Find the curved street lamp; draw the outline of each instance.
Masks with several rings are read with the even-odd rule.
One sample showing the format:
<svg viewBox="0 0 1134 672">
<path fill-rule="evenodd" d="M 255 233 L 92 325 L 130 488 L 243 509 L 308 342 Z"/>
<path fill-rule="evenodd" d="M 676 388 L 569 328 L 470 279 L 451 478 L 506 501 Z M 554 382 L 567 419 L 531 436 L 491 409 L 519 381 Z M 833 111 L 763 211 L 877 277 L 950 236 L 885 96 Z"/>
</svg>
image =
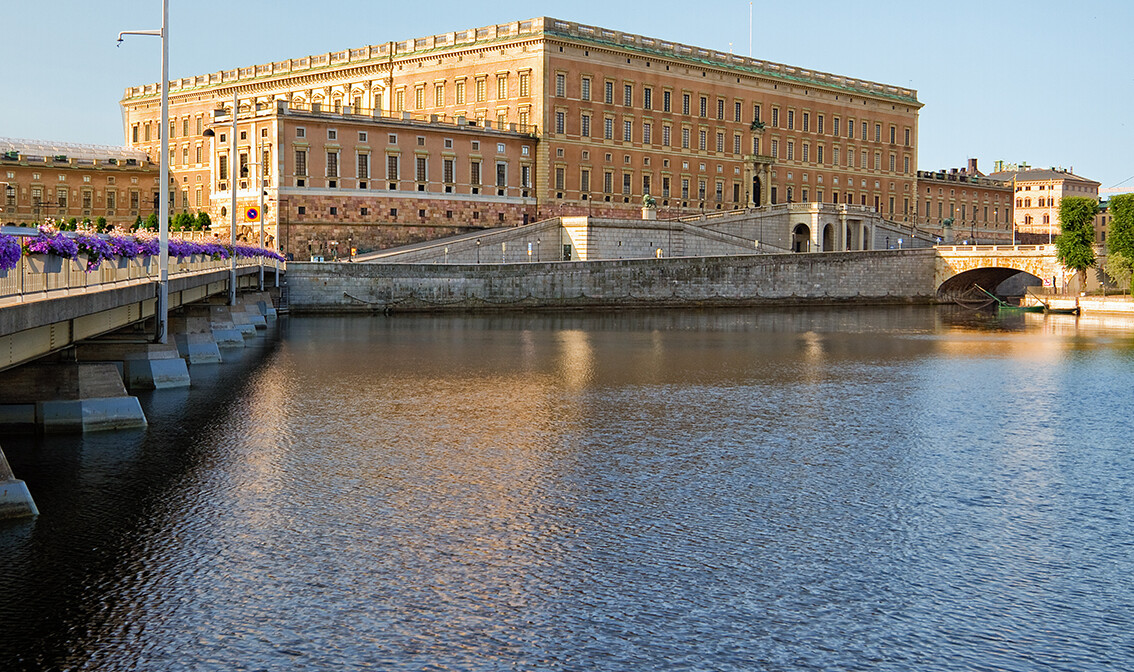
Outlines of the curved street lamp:
<svg viewBox="0 0 1134 672">
<path fill-rule="evenodd" d="M 169 112 L 168 59 L 168 0 L 162 0 L 162 28 L 157 30 L 123 31 L 119 33 L 117 43 L 121 44 L 124 35 L 138 35 L 157 36 L 161 38 L 161 119 L 159 129 L 160 141 L 159 174 L 159 284 L 157 305 L 155 309 L 156 327 L 155 342 L 163 344 L 167 343 L 168 309 L 168 272 L 169 204 L 168 125 Z"/>
</svg>

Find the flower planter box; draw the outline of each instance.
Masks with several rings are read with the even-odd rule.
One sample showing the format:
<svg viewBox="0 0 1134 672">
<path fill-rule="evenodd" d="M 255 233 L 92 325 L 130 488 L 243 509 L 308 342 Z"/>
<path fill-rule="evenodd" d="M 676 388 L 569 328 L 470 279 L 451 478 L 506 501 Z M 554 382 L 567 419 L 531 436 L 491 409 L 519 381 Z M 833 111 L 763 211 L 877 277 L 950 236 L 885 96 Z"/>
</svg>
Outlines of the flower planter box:
<svg viewBox="0 0 1134 672">
<path fill-rule="evenodd" d="M 126 257 L 117 257 L 117 268 L 122 269 L 129 268 L 130 263 L 130 259 Z"/>
<path fill-rule="evenodd" d="M 27 262 L 29 267 L 33 273 L 60 273 L 63 269 L 63 264 L 64 258 L 57 255 L 36 253 L 27 254 Z"/>
</svg>

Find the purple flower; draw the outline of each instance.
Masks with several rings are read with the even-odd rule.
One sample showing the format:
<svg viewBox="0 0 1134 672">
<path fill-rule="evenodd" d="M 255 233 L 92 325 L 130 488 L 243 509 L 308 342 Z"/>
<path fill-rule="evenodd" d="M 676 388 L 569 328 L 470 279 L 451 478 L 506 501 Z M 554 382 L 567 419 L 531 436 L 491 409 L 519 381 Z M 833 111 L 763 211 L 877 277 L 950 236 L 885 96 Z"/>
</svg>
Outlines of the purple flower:
<svg viewBox="0 0 1134 672">
<path fill-rule="evenodd" d="M 6 271 L 16 267 L 22 255 L 22 247 L 19 240 L 16 237 L 4 234 L 0 234 L 0 270 Z"/>
<path fill-rule="evenodd" d="M 134 258 L 140 255 L 142 247 L 134 237 L 115 236 L 111 236 L 108 241 L 112 250 L 117 256 L 128 259 Z"/>
<path fill-rule="evenodd" d="M 75 239 L 77 246 L 79 252 L 87 255 L 87 263 L 86 272 L 90 272 L 98 269 L 103 261 L 114 256 L 114 252 L 109 242 L 96 234 L 78 234 Z"/>
<path fill-rule="evenodd" d="M 74 240 L 61 233 L 50 234 L 41 229 L 40 233 L 27 245 L 28 251 L 33 253 L 52 254 L 69 259 L 75 258 L 78 254 L 78 246 Z"/>
</svg>

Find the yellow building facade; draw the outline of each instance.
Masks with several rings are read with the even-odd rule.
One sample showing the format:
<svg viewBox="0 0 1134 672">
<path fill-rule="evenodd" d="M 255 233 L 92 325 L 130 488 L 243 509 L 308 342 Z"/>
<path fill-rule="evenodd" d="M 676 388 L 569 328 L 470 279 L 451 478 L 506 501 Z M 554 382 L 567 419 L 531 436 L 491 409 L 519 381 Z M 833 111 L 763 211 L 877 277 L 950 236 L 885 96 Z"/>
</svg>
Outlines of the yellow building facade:
<svg viewBox="0 0 1134 672">
<path fill-rule="evenodd" d="M 998 170 L 989 177 L 1014 185 L 1014 215 L 1015 225 L 1023 240 L 1034 242 L 1046 242 L 1060 234 L 1059 208 L 1062 198 L 1066 196 L 1087 197 L 1098 201 L 1100 183 L 1077 175 L 1070 171 L 1058 168 L 1036 169 L 1023 164 L 1019 166 L 997 163 Z"/>
<path fill-rule="evenodd" d="M 151 85 L 127 88 L 122 102 L 127 143 L 156 156 L 162 131 L 169 135 L 171 175 L 178 209 L 207 208 L 218 224 L 233 181 L 220 177 L 230 166 L 264 166 L 268 222 L 281 222 L 282 208 L 312 197 L 311 189 L 339 190 L 319 197 L 349 199 L 351 212 L 384 213 L 348 223 L 353 229 L 376 224 L 388 233 L 409 226 L 437 226 L 440 234 L 454 223 L 445 213 L 483 212 L 495 223 L 518 223 L 560 215 L 628 216 L 637 211 L 645 194 L 655 196 L 662 217 L 785 202 L 846 203 L 869 206 L 901 222 L 915 218 L 918 103 L 916 91 L 545 17 L 252 66 L 171 81 L 169 127 L 159 128 L 159 87 Z M 283 118 L 300 114 L 325 118 L 321 133 L 334 126 L 357 145 L 360 132 L 368 138 L 361 148 L 340 146 L 332 171 L 325 146 L 307 157 L 308 176 L 297 173 L 296 152 L 312 139 L 296 137 Z M 258 124 L 238 139 L 237 156 L 217 139 L 228 112 L 217 118 L 214 109 L 230 108 L 235 95 L 239 124 Z M 411 185 L 384 175 L 391 156 L 399 156 L 399 171 L 413 165 Z M 426 140 L 412 148 L 374 140 L 407 133 Z M 401 238 L 360 233 L 378 247 Z M 508 155 L 502 170 L 492 151 L 502 142 Z M 235 188 L 258 195 L 239 171 Z M 349 222 L 328 216 L 313 226 L 332 227 Z M 405 208 L 406 191 L 429 207 Z M 331 171 L 339 178 L 334 186 L 319 181 Z M 456 224 L 474 228 L 483 225 L 469 218 Z M 212 126 L 218 135 L 210 141 L 203 132 Z M 417 171 L 423 154 L 425 173 Z"/>
</svg>

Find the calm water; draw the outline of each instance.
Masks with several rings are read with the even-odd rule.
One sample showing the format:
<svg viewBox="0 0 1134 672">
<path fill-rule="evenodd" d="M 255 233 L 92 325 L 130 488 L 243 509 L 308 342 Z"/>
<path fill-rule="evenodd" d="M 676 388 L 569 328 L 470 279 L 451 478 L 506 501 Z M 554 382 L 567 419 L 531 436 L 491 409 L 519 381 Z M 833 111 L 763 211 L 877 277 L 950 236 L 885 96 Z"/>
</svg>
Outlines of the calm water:
<svg viewBox="0 0 1134 672">
<path fill-rule="evenodd" d="M 1028 315 L 1002 321 L 930 309 L 693 312 L 501 317 L 291 318 L 274 339 L 221 366 L 193 368 L 194 388 L 146 395 L 150 430 L 43 440 L 2 437 L 16 475 L 28 481 L 42 514 L 37 520 L 0 524 L 0 670 L 1128 670 L 1134 667 L 1134 323 Z"/>
</svg>

